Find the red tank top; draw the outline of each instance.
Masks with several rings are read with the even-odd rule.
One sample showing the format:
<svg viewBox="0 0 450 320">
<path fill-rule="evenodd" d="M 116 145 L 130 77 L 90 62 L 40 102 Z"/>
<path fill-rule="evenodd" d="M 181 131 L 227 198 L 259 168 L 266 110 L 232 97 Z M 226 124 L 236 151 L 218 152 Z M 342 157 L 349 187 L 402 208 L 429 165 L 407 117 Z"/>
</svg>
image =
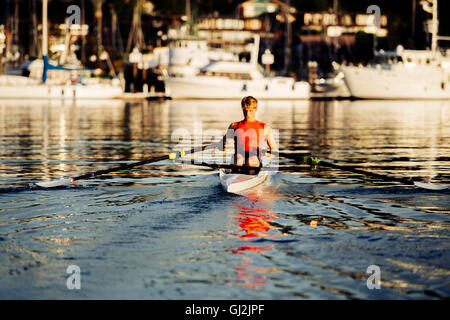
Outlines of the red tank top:
<svg viewBox="0 0 450 320">
<path fill-rule="evenodd" d="M 259 121 L 255 121 L 249 122 L 244 120 L 233 124 L 235 141 L 235 153 L 250 152 L 258 155 L 260 143 L 264 141 L 264 133 L 265 123 Z"/>
</svg>

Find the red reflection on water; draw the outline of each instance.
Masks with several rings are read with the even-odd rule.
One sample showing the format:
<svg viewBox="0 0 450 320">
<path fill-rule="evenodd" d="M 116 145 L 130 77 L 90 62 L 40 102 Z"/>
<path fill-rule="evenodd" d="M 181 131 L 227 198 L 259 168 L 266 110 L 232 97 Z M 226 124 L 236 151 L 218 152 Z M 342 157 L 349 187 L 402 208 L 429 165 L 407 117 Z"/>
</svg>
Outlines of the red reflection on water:
<svg viewBox="0 0 450 320">
<path fill-rule="evenodd" d="M 270 222 L 277 217 L 269 208 L 270 203 L 277 199 L 277 194 L 266 189 L 263 193 L 262 190 L 256 190 L 244 195 L 252 201 L 252 207 L 245 206 L 235 203 L 231 205 L 235 208 L 232 214 L 232 219 L 238 227 L 237 232 L 232 232 L 231 235 L 235 236 L 245 241 L 254 241 L 258 239 L 280 237 L 281 233 L 273 233 L 277 228 Z M 247 256 L 250 253 L 263 254 L 269 252 L 272 248 L 273 244 L 255 244 L 251 244 L 234 247 L 229 249 L 230 252 L 242 256 L 243 262 L 235 267 L 237 280 L 234 284 L 241 287 L 253 289 L 262 289 L 266 282 L 268 272 L 269 273 L 281 272 L 275 268 L 270 268 L 257 266 L 253 260 Z"/>
</svg>

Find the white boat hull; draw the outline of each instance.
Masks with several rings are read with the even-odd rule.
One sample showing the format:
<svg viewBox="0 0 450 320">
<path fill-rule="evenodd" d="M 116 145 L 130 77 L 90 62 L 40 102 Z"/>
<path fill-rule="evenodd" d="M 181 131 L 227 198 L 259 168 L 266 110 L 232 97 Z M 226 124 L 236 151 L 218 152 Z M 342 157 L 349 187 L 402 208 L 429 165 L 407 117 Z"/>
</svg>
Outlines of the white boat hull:
<svg viewBox="0 0 450 320">
<path fill-rule="evenodd" d="M 393 66 L 392 69 L 386 69 L 371 67 L 342 66 L 341 69 L 344 74 L 345 81 L 352 97 L 360 99 L 450 99 L 450 82 L 449 75 L 444 69 L 436 67 L 420 67 L 412 68 L 404 66 Z"/>
<path fill-rule="evenodd" d="M 173 99 L 240 99 L 244 96 L 251 95 L 261 99 L 274 99 L 278 100 L 285 99 L 308 99 L 310 94 L 310 85 L 306 82 L 296 82 L 278 78 L 255 80 L 234 80 L 227 78 L 202 76 L 200 77 L 185 77 L 181 78 L 171 77 L 165 79 L 166 93 Z"/>
<path fill-rule="evenodd" d="M 226 169 L 219 169 L 219 175 L 220 181 L 223 188 L 227 192 L 234 193 L 238 193 L 257 186 L 265 182 L 269 175 L 268 171 L 261 170 L 257 175 L 251 175 L 231 173 L 226 173 Z"/>
<path fill-rule="evenodd" d="M 0 76 L 0 99 L 68 99 L 72 100 L 77 99 L 112 99 L 120 97 L 123 93 L 122 87 L 108 84 L 96 83 L 84 85 L 79 84 L 73 85 L 63 85 L 43 84 L 36 80 L 25 77 L 4 75 L 5 76 Z"/>
<path fill-rule="evenodd" d="M 9 86 L 0 86 L 0 98 L 3 99 L 66 99 L 74 100 L 79 99 L 111 99 L 120 97 L 123 92 L 120 88 L 98 85 L 90 86 L 66 85 L 68 86 L 29 85 L 21 87 Z"/>
</svg>

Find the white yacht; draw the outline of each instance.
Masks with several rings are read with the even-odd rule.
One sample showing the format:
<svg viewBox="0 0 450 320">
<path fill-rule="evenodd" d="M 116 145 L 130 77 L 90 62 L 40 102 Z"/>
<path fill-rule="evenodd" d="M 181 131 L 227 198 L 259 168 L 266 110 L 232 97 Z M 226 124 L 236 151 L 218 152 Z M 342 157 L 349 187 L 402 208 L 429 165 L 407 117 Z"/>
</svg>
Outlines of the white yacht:
<svg viewBox="0 0 450 320">
<path fill-rule="evenodd" d="M 261 66 L 257 63 L 259 43 L 259 37 L 255 37 L 255 41 L 250 62 L 234 61 L 211 61 L 206 65 L 200 68 L 196 74 L 176 77 L 169 76 L 165 77 L 166 93 L 174 99 L 239 99 L 247 95 L 252 95 L 260 99 L 309 99 L 310 85 L 304 81 L 297 81 L 290 77 L 265 77 Z"/>
<path fill-rule="evenodd" d="M 0 75 L 0 99 L 68 99 L 72 100 L 81 99 L 112 99 L 119 98 L 123 95 L 123 90 L 119 79 L 114 79 L 105 83 L 95 79 L 89 79 L 85 82 L 76 84 L 68 83 L 43 83 L 39 80 L 23 76 L 9 75 Z"/>
<path fill-rule="evenodd" d="M 19 69 L 7 74 L 0 75 L 0 99 L 7 99 L 76 99 L 111 99 L 120 97 L 123 94 L 122 85 L 119 79 L 102 79 L 88 76 L 92 73 L 88 70 L 84 71 L 80 69 L 76 71 L 62 70 L 51 70 L 47 71 L 47 78 L 44 84 L 42 80 L 44 69 L 44 63 L 42 59 L 37 59 L 24 63 Z"/>
<path fill-rule="evenodd" d="M 343 72 L 345 81 L 352 97 L 360 99 L 450 99 L 450 54 L 449 50 L 445 55 L 441 53 L 437 47 L 437 40 L 448 38 L 437 36 L 437 0 L 432 0 L 432 8 L 433 19 L 431 20 L 432 46 L 431 50 L 404 50 L 400 45 L 395 52 L 377 52 L 375 62 L 367 66 L 341 66 L 340 70 Z"/>
<path fill-rule="evenodd" d="M 341 66 L 345 81 L 352 97 L 362 99 L 450 99 L 450 58 L 442 56 L 439 52 L 435 52 L 423 50 L 404 50 L 400 49 L 393 53 L 378 53 L 376 59 L 380 63 L 375 63 L 365 67 L 359 66 Z"/>
<path fill-rule="evenodd" d="M 165 61 L 167 63 L 159 63 L 167 72 L 170 77 L 179 77 L 194 76 L 198 73 L 200 68 L 205 66 L 211 61 L 237 61 L 237 57 L 231 52 L 225 51 L 221 49 L 214 49 L 209 47 L 206 40 L 194 37 L 176 38 L 170 45 L 166 53 L 167 57 L 160 58 L 161 61 Z"/>
</svg>

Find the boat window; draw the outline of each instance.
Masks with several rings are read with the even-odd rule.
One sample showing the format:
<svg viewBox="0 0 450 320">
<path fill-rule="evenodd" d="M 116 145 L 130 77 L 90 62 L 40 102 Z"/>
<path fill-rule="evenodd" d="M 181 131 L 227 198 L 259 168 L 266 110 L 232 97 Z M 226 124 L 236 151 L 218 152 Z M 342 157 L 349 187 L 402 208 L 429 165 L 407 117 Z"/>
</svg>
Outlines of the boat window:
<svg viewBox="0 0 450 320">
<path fill-rule="evenodd" d="M 250 74 L 246 73 L 242 73 L 241 75 L 240 73 L 240 80 L 251 80 L 251 78 Z"/>
<path fill-rule="evenodd" d="M 251 75 L 247 73 L 241 73 L 221 72 L 214 72 L 205 70 L 201 70 L 199 73 L 199 75 L 204 76 L 212 76 L 223 77 L 227 77 L 233 80 L 251 80 Z"/>
<path fill-rule="evenodd" d="M 246 73 L 223 73 L 223 76 L 225 76 L 231 79 L 236 80 L 251 80 L 251 78 L 250 74 Z"/>
</svg>

